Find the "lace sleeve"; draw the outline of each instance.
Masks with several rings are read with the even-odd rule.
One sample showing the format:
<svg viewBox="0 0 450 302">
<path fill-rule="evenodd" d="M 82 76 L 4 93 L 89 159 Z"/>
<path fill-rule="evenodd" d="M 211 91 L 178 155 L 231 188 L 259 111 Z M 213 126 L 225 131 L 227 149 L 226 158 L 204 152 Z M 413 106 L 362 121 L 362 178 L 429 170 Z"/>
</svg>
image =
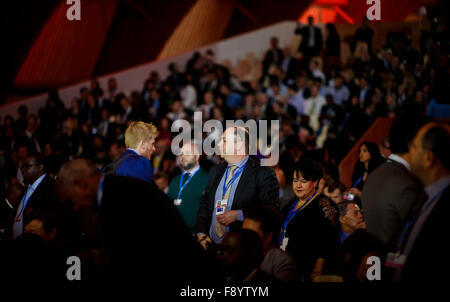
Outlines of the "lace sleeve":
<svg viewBox="0 0 450 302">
<path fill-rule="evenodd" d="M 333 227 L 337 227 L 337 220 L 338 214 L 335 206 L 332 205 L 333 201 L 328 198 L 329 197 L 324 196 L 320 196 L 319 203 L 320 207 L 321 207 L 325 217 L 332 223 Z"/>
</svg>

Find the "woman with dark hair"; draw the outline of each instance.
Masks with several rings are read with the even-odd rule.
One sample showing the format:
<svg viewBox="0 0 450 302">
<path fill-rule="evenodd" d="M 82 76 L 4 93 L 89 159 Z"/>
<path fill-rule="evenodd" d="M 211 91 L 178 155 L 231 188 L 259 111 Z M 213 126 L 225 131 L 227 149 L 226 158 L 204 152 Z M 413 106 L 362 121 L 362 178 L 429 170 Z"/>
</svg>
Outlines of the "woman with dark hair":
<svg viewBox="0 0 450 302">
<path fill-rule="evenodd" d="M 377 168 L 383 163 L 384 163 L 385 159 L 381 154 L 379 148 L 377 144 L 372 142 L 364 142 L 360 145 L 359 152 L 359 159 L 355 166 L 352 176 L 352 187 L 349 192 L 359 197 L 361 196 L 361 192 L 365 182 L 369 174 Z"/>
<path fill-rule="evenodd" d="M 299 275 L 305 280 L 312 280 L 316 277 L 333 271 L 333 266 L 336 262 L 336 257 L 338 252 L 340 240 L 338 229 L 339 225 L 337 211 L 333 201 L 318 191 L 319 183 L 322 176 L 322 170 L 319 164 L 312 160 L 300 160 L 295 165 L 294 169 L 293 184 L 292 186 L 296 197 L 285 205 L 282 210 L 283 221 L 282 230 L 280 237 L 280 242 L 281 248 L 291 255 L 296 262 Z"/>
</svg>

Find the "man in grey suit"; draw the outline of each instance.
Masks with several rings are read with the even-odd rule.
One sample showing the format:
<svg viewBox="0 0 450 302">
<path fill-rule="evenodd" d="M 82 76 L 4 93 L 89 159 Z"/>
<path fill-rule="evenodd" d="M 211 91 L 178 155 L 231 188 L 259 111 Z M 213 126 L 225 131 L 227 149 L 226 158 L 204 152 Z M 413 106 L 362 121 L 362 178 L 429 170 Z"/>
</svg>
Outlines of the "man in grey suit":
<svg viewBox="0 0 450 302">
<path fill-rule="evenodd" d="M 380 239 L 383 245 L 387 245 L 392 239 L 397 237 L 412 206 L 424 199 L 425 195 L 421 183 L 411 174 L 408 153 L 408 146 L 421 126 L 425 124 L 424 120 L 420 118 L 398 118 L 393 123 L 390 130 L 389 137 L 392 153 L 384 163 L 370 174 L 363 188 L 361 200 L 367 228 L 367 231 L 371 233 Z"/>
</svg>

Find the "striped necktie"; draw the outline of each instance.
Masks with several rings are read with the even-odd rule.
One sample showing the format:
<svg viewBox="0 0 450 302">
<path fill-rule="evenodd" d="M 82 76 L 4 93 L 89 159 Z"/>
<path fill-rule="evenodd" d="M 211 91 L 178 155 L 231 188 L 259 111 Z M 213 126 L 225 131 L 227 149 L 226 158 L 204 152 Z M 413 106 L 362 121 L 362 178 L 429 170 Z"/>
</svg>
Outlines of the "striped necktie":
<svg viewBox="0 0 450 302">
<path fill-rule="evenodd" d="M 220 224 L 217 220 L 216 222 L 216 233 L 220 239 L 226 232 L 226 226 L 222 224 Z M 234 173 L 238 167 L 236 166 L 230 166 L 230 170 L 227 177 L 225 181 L 225 185 L 229 183 L 229 182 L 232 178 L 234 174 Z M 232 185 L 230 185 L 225 191 L 223 199 L 228 199 L 229 195 L 230 194 Z"/>
</svg>

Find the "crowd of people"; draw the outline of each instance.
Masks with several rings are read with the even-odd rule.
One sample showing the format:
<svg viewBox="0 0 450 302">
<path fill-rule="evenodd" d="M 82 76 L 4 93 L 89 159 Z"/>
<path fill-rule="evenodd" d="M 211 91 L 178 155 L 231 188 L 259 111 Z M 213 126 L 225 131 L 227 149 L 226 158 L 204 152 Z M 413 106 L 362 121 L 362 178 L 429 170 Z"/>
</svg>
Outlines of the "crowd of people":
<svg viewBox="0 0 450 302">
<path fill-rule="evenodd" d="M 121 92 L 117 80 L 110 77 L 104 90 L 95 78 L 73 98 L 70 108 L 66 108 L 55 90 L 49 91 L 47 102 L 37 115 L 20 106 L 17 119 L 4 115 L 0 130 L 0 230 L 3 272 L 20 279 L 16 264 L 33 275 L 43 271 L 50 278 L 66 278 L 65 256 L 80 256 L 83 280 L 99 280 L 139 276 L 152 272 L 162 283 L 179 284 L 185 281 L 290 284 L 326 281 L 367 281 L 367 258 L 375 255 L 383 260 L 383 280 L 425 280 L 430 274 L 441 275 L 448 266 L 445 261 L 431 267 L 422 261 L 443 250 L 444 241 L 433 238 L 433 233 L 443 231 L 450 190 L 450 132 L 448 124 L 436 119 L 450 116 L 449 104 L 443 104 L 445 85 L 449 78 L 448 40 L 434 27 L 422 33 L 420 49 L 414 49 L 408 35 L 388 35 L 382 48 L 372 49 L 373 31 L 366 19 L 355 33 L 352 43 L 353 56 L 345 66 L 340 60 L 340 38 L 334 24 L 326 24 L 324 36 L 311 17 L 308 24 L 297 28 L 295 34 L 302 36 L 298 56 L 279 48 L 277 38 L 273 37 L 263 60 L 261 79 L 244 83 L 214 59 L 214 52 L 195 53 L 182 72 L 174 62 L 168 66 L 170 75 L 162 80 L 157 72 L 151 72 L 141 91 Z M 226 128 L 218 147 L 221 154 L 203 157 L 194 144 L 183 144 L 178 157 L 171 152 L 172 122 L 183 119 L 193 123 L 193 113 L 201 111 L 205 120 L 280 120 L 280 159 L 275 167 L 260 166 L 261 154 L 249 155 L 249 131 L 239 127 Z M 388 136 L 378 142 L 361 143 L 350 188 L 339 182 L 338 164 L 378 116 L 395 118 Z M 23 262 L 24 249 L 35 252 Z"/>
</svg>

